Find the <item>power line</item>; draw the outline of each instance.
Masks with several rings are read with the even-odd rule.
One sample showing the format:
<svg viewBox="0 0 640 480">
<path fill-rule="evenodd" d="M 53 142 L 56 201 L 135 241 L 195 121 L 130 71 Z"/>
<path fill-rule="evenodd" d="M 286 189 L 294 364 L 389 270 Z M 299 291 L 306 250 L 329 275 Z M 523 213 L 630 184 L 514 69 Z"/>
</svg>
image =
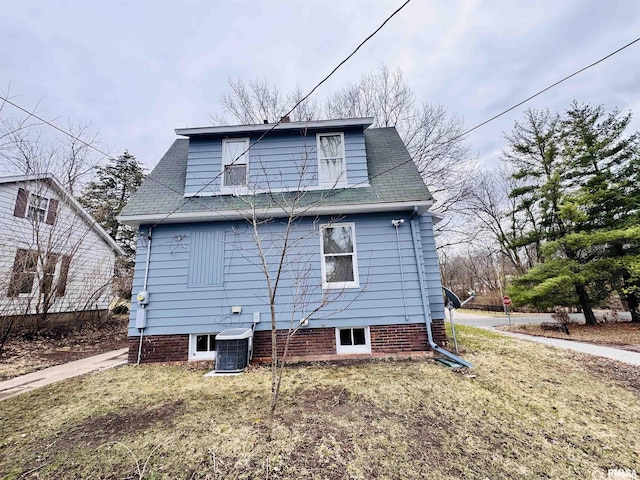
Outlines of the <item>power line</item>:
<svg viewBox="0 0 640 480">
<path fill-rule="evenodd" d="M 364 45 L 372 38 L 397 14 L 412 0 L 406 0 L 402 5 L 393 12 L 368 36 L 346 57 L 327 75 L 319 82 L 301 99 L 286 113 L 279 119 L 254 142 L 248 146 L 246 150 L 237 156 L 228 166 L 234 165 L 239 159 L 247 153 L 268 134 L 273 131 L 276 127 L 282 123 L 282 119 L 290 114 L 300 105 L 306 100 L 323 84 L 343 65 L 355 55 L 360 49 Z M 194 195 L 195 198 L 205 189 L 220 177 L 225 172 L 223 170 L 202 186 Z M 184 202 L 169 213 L 161 220 L 153 225 L 154 227 L 163 222 L 181 208 L 184 204 Z"/>
<path fill-rule="evenodd" d="M 518 103 L 496 115 L 469 129 L 449 141 L 455 140 L 466 135 L 492 121 L 502 116 L 538 96 L 565 81 L 604 61 L 630 46 L 640 41 L 640 37 L 639 37 L 629 43 L 594 62 L 571 74 L 566 76 L 554 83 L 532 95 Z"/>
<path fill-rule="evenodd" d="M 411 0 L 406 0 L 402 5 L 393 12 L 368 36 L 346 57 L 327 75 L 319 82 L 283 116 L 285 117 L 292 113 L 296 108 L 306 100 L 323 84 L 343 65 L 348 61 L 396 15 L 407 5 L 409 4 Z M 14 103 L 4 96 L 0 95 L 0 99 L 62 133 L 96 151 L 111 160 L 115 160 L 111 155 L 104 152 L 98 148 L 67 131 Z M 244 155 L 282 122 L 282 116 L 277 121 L 243 152 L 232 161 L 230 165 L 232 165 Z M 165 221 L 187 203 L 188 199 L 185 198 L 181 203 L 161 220 L 155 223 L 152 228 Z M 221 176 L 223 172 L 220 172 L 199 189 L 192 198 L 196 199 L 198 194 L 210 185 Z M 150 176 L 147 178 L 168 189 L 182 196 L 185 194 L 170 187 Z M 210 209 L 208 205 L 206 209 Z"/>
<path fill-rule="evenodd" d="M 592 63 L 557 81 L 514 105 L 467 130 L 441 143 L 435 144 L 438 147 L 445 145 L 461 138 L 481 127 L 493 121 L 554 87 L 600 63 L 615 55 L 623 50 L 640 41 L 640 36 L 634 40 Z M 368 182 L 373 179 L 385 174 L 410 162 L 414 161 L 413 157 L 408 160 L 404 161 L 385 170 L 367 179 L 352 185 L 354 187 Z M 327 195 L 335 195 L 335 193 L 331 192 Z"/>
<path fill-rule="evenodd" d="M 112 160 L 116 160 L 111 155 L 101 150 L 94 145 L 87 142 L 67 131 L 59 127 L 51 122 L 44 119 L 33 112 L 29 111 L 0 94 L 0 100 L 9 104 L 21 111 L 49 126 L 69 137 L 79 142 L 96 151 L 106 157 Z"/>
<path fill-rule="evenodd" d="M 634 44 L 640 41 L 640 36 L 632 41 L 592 63 L 568 75 L 512 106 L 436 146 L 445 145 L 465 136 L 535 98 L 558 85 L 606 60 Z M 407 0 L 389 16 L 383 22 L 375 31 L 366 38 L 343 60 L 284 115 L 286 116 L 293 112 L 299 105 L 307 99 L 324 83 L 368 41 L 374 36 L 398 13 L 412 0 Z M 1 100 L 37 119 L 47 125 L 94 150 L 111 160 L 115 160 L 114 157 L 80 138 L 20 106 L 2 95 L 0 95 Z M 415 160 L 411 158 L 351 186 L 354 187 L 367 182 Z M 232 162 L 232 164 L 246 153 L 282 122 L 281 118 L 266 131 L 252 144 Z M 154 227 L 163 222 L 182 207 L 190 199 L 185 199 L 180 205 L 155 224 Z M 182 196 L 184 192 L 179 191 L 149 176 L 148 179 Z M 197 194 L 201 192 L 222 175 L 222 171 L 214 177 L 201 188 L 192 199 L 198 201 Z M 335 195 L 337 191 L 333 190 L 327 196 Z M 199 202 L 209 210 L 209 205 Z"/>
</svg>

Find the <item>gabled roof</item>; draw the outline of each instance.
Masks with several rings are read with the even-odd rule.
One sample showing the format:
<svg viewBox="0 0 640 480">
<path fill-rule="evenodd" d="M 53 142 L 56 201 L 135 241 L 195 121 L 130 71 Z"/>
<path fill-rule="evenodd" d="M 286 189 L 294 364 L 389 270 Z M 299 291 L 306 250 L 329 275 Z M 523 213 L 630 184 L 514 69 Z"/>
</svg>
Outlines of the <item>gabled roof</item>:
<svg viewBox="0 0 640 480">
<path fill-rule="evenodd" d="M 111 236 L 97 222 L 73 196 L 69 194 L 65 188 L 58 181 L 53 174 L 47 173 L 41 174 L 21 175 L 0 177 L 0 184 L 19 183 L 33 182 L 37 181 L 42 182 L 47 182 L 53 189 L 57 191 L 61 198 L 65 199 L 65 203 L 71 207 L 112 249 L 119 255 L 124 255 L 124 252 Z"/>
<path fill-rule="evenodd" d="M 301 211 L 308 215 L 325 215 L 390 211 L 419 207 L 423 212 L 433 204 L 432 198 L 395 127 L 385 128 L 371 128 L 364 130 L 369 180 L 369 186 L 338 188 L 330 190 L 308 190 L 299 201 Z M 237 197 L 228 195 L 184 198 L 189 139 L 178 139 L 172 145 L 121 212 L 119 220 L 130 225 L 216 220 L 238 220 L 246 217 L 247 201 L 245 196 Z M 284 213 L 280 206 L 293 198 L 294 192 L 260 193 L 251 197 L 251 203 L 259 214 L 276 217 Z"/>
</svg>

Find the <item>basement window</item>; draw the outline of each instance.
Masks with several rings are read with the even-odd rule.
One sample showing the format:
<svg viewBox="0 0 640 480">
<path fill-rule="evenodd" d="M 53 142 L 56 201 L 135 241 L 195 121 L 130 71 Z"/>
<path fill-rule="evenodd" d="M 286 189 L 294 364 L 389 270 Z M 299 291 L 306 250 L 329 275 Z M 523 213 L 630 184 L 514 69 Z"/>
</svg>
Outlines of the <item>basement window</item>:
<svg viewBox="0 0 640 480">
<path fill-rule="evenodd" d="M 356 327 L 352 328 L 336 328 L 336 350 L 338 354 L 354 354 L 371 353 L 371 344 L 369 327 Z"/>
<path fill-rule="evenodd" d="M 215 342 L 216 333 L 209 333 L 205 334 L 194 334 L 190 335 L 189 350 L 189 360 L 215 360 L 216 356 L 216 340 Z"/>
</svg>

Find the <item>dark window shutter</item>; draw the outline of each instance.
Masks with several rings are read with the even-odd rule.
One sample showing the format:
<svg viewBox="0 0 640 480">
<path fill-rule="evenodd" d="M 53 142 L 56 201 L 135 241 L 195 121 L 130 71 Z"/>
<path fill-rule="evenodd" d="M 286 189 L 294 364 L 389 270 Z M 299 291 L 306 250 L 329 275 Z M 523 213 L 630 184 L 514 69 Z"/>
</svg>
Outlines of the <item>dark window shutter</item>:
<svg viewBox="0 0 640 480">
<path fill-rule="evenodd" d="M 64 296 L 66 292 L 66 289 L 68 278 L 69 269 L 71 260 L 71 256 L 63 255 L 61 265 L 59 278 L 57 284 L 56 291 L 56 295 L 60 296 Z"/>
<path fill-rule="evenodd" d="M 49 204 L 49 206 L 46 218 L 46 223 L 52 225 L 55 223 L 56 217 L 57 216 L 58 200 L 52 199 L 50 199 Z"/>
<path fill-rule="evenodd" d="M 7 293 L 8 297 L 16 297 L 21 293 L 30 293 L 33 288 L 33 283 L 35 279 L 38 259 L 37 252 L 32 250 L 18 249 L 16 253 L 11 279 Z"/>
<path fill-rule="evenodd" d="M 23 268 L 25 261 L 25 256 L 26 250 L 18 249 L 16 252 L 11 278 L 8 289 L 7 294 L 10 297 L 17 297 L 19 293 L 20 289 L 20 281 Z M 24 191 L 21 188 L 20 191 Z"/>
<path fill-rule="evenodd" d="M 24 218 L 26 214 L 28 202 L 28 193 L 25 189 L 19 188 L 16 202 L 14 210 L 14 216 Z"/>
</svg>

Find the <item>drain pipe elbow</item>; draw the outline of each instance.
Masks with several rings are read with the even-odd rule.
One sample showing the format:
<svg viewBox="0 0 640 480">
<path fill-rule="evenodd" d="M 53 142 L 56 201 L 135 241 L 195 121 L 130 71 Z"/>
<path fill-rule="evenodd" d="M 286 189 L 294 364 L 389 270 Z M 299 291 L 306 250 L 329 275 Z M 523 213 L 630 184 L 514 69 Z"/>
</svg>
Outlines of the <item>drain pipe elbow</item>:
<svg viewBox="0 0 640 480">
<path fill-rule="evenodd" d="M 410 222 L 411 232 L 413 241 L 415 257 L 419 280 L 425 322 L 427 333 L 427 338 L 430 348 L 435 351 L 468 368 L 473 368 L 473 365 L 469 362 L 439 346 L 433 341 L 432 324 L 431 317 L 426 300 L 427 291 L 426 286 L 426 282 L 424 278 L 424 273 L 421 267 L 420 262 L 419 247 L 416 235 L 420 228 L 416 225 L 418 210 L 414 207 Z"/>
</svg>

